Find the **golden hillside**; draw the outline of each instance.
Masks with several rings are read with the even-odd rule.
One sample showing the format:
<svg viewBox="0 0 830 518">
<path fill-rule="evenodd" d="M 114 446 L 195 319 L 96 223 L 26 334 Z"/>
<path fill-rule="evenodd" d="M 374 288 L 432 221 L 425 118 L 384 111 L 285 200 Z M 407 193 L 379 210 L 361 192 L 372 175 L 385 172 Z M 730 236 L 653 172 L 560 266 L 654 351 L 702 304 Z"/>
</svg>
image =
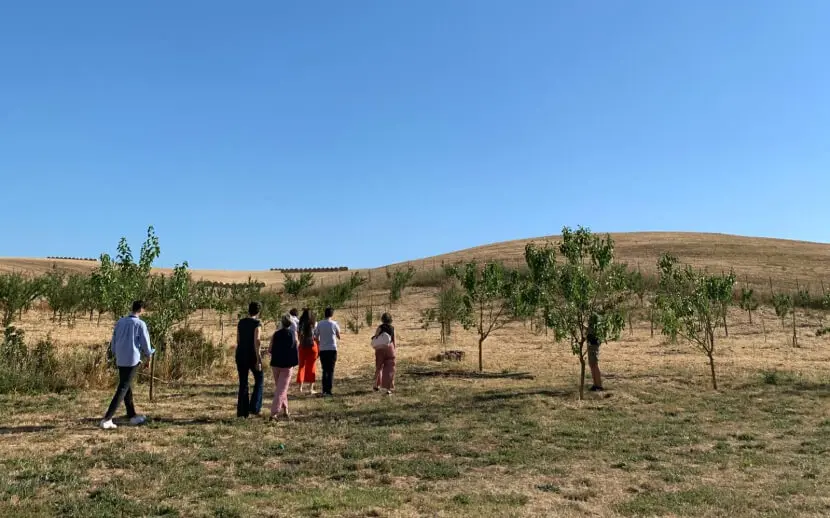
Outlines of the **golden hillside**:
<svg viewBox="0 0 830 518">
<path fill-rule="evenodd" d="M 820 281 L 826 278 L 830 289 L 830 244 L 826 244 L 767 238 L 757 238 L 717 234 L 664 232 L 612 233 L 617 245 L 618 259 L 633 265 L 639 264 L 644 273 L 653 272 L 658 258 L 663 252 L 671 252 L 685 262 L 714 271 L 734 269 L 742 281 L 747 277 L 755 284 L 766 284 L 771 277 L 777 286 L 794 287 L 797 281 L 802 285 L 811 284 L 816 291 L 820 290 Z M 484 261 L 501 260 L 512 266 L 522 261 L 525 244 L 532 241 L 558 240 L 557 236 L 517 240 L 481 246 L 437 256 L 400 263 L 392 266 L 411 265 L 420 270 L 440 267 L 442 261 L 448 263 L 473 259 Z M 32 273 L 45 273 L 55 265 L 68 271 L 89 271 L 96 266 L 95 262 L 65 260 L 0 258 L 0 271 L 20 271 Z M 272 286 L 281 284 L 284 275 L 276 271 L 195 270 L 193 278 L 225 282 L 243 282 L 250 276 Z M 318 279 L 324 280 L 344 279 L 348 272 L 315 274 Z M 161 273 L 170 270 L 156 269 Z"/>
</svg>

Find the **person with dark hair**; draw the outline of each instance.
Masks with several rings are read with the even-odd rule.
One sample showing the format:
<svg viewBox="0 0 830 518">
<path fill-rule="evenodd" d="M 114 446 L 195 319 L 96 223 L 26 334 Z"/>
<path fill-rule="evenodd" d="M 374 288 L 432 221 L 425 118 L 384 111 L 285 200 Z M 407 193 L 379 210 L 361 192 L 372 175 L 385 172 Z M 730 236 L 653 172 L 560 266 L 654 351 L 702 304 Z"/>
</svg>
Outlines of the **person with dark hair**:
<svg viewBox="0 0 830 518">
<path fill-rule="evenodd" d="M 119 373 L 119 385 L 103 419 L 100 424 L 101 428 L 109 430 L 117 428 L 112 419 L 119 405 L 123 402 L 126 408 L 128 417 L 131 425 L 140 425 L 146 422 L 146 417 L 136 414 L 133 401 L 132 384 L 141 362 L 141 354 L 148 358 L 155 352 L 150 343 L 149 333 L 146 323 L 140 319 L 144 309 L 144 304 L 141 300 L 133 302 L 130 314 L 118 320 L 114 328 L 111 344 L 111 349 L 114 354 Z"/>
<path fill-rule="evenodd" d="M 314 336 L 318 339 L 319 347 L 319 356 L 323 372 L 322 389 L 322 395 L 325 397 L 332 397 L 332 391 L 335 365 L 337 360 L 337 342 L 341 337 L 339 325 L 333 319 L 334 312 L 333 308 L 329 307 L 325 309 L 325 319 L 319 322 L 314 332 Z"/>
<path fill-rule="evenodd" d="M 271 357 L 270 363 L 275 383 L 275 389 L 271 409 L 270 419 L 274 420 L 278 418 L 280 412 L 284 412 L 286 418 L 290 417 L 288 406 L 288 390 L 293 368 L 298 365 L 298 349 L 295 334 L 290 331 L 291 320 L 289 315 L 284 315 L 282 319 L 282 328 L 274 333 L 269 350 Z"/>
<path fill-rule="evenodd" d="M 259 318 L 262 306 L 259 302 L 250 302 L 248 312 L 248 316 L 240 320 L 237 327 L 237 345 L 235 357 L 239 380 L 239 386 L 237 408 L 237 417 L 247 417 L 251 414 L 259 415 L 262 406 L 263 376 L 261 352 L 261 336 L 262 324 Z M 249 400 L 249 371 L 254 375 L 254 388 Z"/>
<path fill-rule="evenodd" d="M 314 336 L 316 325 L 315 316 L 308 308 L 304 308 L 301 316 L 299 320 L 299 364 L 297 378 L 297 382 L 300 387 L 300 393 L 304 392 L 304 384 L 310 384 L 309 394 L 315 394 L 314 387 L 316 379 L 316 364 L 319 353 L 319 347 L 317 341 Z"/>
<path fill-rule="evenodd" d="M 374 340 L 385 333 L 389 336 L 389 341 L 388 345 L 375 348 L 375 378 L 373 390 L 378 391 L 381 387 L 386 391 L 387 395 L 391 395 L 394 388 L 394 378 L 396 363 L 396 339 L 395 330 L 392 324 L 392 316 L 385 312 L 381 317 L 381 324 L 377 329 L 373 339 Z"/>
</svg>

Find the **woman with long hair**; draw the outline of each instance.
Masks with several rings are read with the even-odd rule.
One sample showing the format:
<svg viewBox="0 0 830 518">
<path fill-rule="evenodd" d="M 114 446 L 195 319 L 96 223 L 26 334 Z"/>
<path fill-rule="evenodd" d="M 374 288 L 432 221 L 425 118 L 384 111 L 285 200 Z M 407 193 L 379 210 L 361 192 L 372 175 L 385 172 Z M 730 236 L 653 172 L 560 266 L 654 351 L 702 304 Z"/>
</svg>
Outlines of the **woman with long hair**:
<svg viewBox="0 0 830 518">
<path fill-rule="evenodd" d="M 392 324 L 392 318 L 390 314 L 384 313 L 381 318 L 381 324 L 377 329 L 373 339 L 377 338 L 384 333 L 388 334 L 391 339 L 390 344 L 375 349 L 376 369 L 373 390 L 378 391 L 383 388 L 389 396 L 394 391 L 394 379 L 396 364 L 396 339 L 395 330 Z"/>
<path fill-rule="evenodd" d="M 315 316 L 308 308 L 304 308 L 301 316 L 299 320 L 298 330 L 299 348 L 299 364 L 297 376 L 297 382 L 300 386 L 300 393 L 304 393 L 304 384 L 310 384 L 309 394 L 315 394 L 314 387 L 316 379 L 316 364 L 319 354 L 319 346 L 314 334 L 316 326 Z"/>
</svg>

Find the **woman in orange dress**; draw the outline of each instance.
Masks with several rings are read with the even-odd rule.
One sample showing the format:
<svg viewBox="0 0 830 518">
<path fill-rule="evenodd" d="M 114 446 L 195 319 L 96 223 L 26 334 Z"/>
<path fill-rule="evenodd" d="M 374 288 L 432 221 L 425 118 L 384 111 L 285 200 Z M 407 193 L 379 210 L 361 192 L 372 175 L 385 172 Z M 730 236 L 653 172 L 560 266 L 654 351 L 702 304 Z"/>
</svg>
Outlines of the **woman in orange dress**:
<svg viewBox="0 0 830 518">
<path fill-rule="evenodd" d="M 297 382 L 300 386 L 300 393 L 303 393 L 305 384 L 310 384 L 309 394 L 314 394 L 314 384 L 316 380 L 316 364 L 319 354 L 319 347 L 313 335 L 316 323 L 313 313 L 308 308 L 304 308 L 301 316 L 299 320 L 298 332 L 299 344 L 299 364 L 297 378 Z"/>
</svg>

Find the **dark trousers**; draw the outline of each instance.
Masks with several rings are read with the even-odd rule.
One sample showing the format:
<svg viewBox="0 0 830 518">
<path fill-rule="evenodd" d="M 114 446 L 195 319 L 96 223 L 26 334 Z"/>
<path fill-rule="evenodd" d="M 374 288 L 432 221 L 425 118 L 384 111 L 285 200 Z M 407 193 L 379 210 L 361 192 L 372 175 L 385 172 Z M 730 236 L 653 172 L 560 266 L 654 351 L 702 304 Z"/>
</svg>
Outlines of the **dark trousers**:
<svg viewBox="0 0 830 518">
<path fill-rule="evenodd" d="M 320 351 L 319 355 L 323 373 L 322 376 L 322 390 L 323 394 L 331 395 L 332 391 L 335 365 L 337 360 L 337 351 Z"/>
<path fill-rule="evenodd" d="M 239 379 L 239 387 L 237 407 L 237 417 L 246 417 L 250 414 L 258 415 L 261 410 L 263 394 L 263 371 L 256 369 L 247 362 L 237 362 L 237 367 Z M 254 387 L 249 400 L 249 372 L 252 372 L 254 377 Z"/>
<path fill-rule="evenodd" d="M 132 367 L 118 367 L 119 373 L 119 383 L 117 389 L 103 420 L 107 421 L 112 419 L 121 403 L 124 402 L 127 412 L 127 417 L 132 418 L 136 416 L 133 399 L 131 386 L 138 371 L 140 363 Z"/>
</svg>

